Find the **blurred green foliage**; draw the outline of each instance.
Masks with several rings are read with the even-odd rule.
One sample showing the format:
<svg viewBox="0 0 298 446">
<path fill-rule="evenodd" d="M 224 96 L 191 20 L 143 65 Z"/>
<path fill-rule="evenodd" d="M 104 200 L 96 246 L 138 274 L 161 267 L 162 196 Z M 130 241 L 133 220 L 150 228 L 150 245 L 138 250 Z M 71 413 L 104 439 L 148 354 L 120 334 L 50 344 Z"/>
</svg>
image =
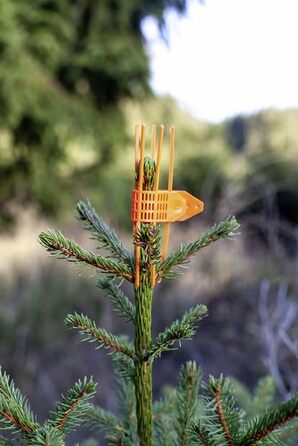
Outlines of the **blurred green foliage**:
<svg viewBox="0 0 298 446">
<path fill-rule="evenodd" d="M 70 197 L 73 204 L 74 195 L 79 196 L 82 188 L 98 187 L 103 169 L 123 147 L 126 141 L 125 118 L 119 104 L 123 98 L 140 98 L 149 93 L 149 65 L 141 25 L 144 17 L 151 15 L 158 20 L 161 28 L 164 24 L 163 16 L 166 8 L 171 7 L 182 13 L 186 6 L 185 0 L 95 0 L 91 2 L 83 0 L 34 0 L 26 3 L 21 0 L 1 0 L 0 5 L 0 154 L 0 217 L 2 222 L 14 219 L 14 205 L 33 203 L 38 206 L 43 213 L 52 214 L 67 208 Z"/>
</svg>

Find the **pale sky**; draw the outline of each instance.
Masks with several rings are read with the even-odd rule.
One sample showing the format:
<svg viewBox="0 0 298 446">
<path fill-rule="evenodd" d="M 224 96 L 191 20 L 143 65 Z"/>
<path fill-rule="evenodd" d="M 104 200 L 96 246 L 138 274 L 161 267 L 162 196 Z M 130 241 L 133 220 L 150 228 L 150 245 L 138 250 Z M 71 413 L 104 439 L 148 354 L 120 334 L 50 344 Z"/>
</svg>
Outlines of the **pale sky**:
<svg viewBox="0 0 298 446">
<path fill-rule="evenodd" d="M 172 11 L 168 12 L 166 18 L 168 30 L 168 45 L 160 39 L 155 21 L 149 17 L 144 23 L 144 30 L 148 40 L 148 49 L 151 60 L 151 85 L 157 94 L 170 94 L 187 110 L 196 117 L 215 122 L 238 113 L 249 113 L 268 107 L 286 108 L 291 107 L 298 107 L 298 0 L 205 0 L 205 5 L 201 5 L 198 0 L 190 0 L 187 14 L 182 18 Z"/>
</svg>

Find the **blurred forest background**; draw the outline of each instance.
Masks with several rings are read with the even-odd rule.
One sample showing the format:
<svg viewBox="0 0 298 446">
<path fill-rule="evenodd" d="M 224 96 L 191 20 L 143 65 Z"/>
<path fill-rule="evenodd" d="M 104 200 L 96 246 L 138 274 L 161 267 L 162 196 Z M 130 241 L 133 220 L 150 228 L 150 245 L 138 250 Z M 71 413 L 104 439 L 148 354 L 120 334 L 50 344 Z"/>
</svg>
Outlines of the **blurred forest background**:
<svg viewBox="0 0 298 446">
<path fill-rule="evenodd" d="M 11 374 L 42 418 L 60 395 L 78 377 L 92 374 L 99 383 L 98 400 L 107 408 L 114 409 L 115 399 L 110 361 L 104 352 L 95 352 L 64 327 L 63 320 L 68 312 L 83 311 L 97 319 L 99 325 L 119 333 L 127 333 L 128 328 L 115 319 L 108 302 L 96 287 L 97 277 L 90 271 L 79 272 L 67 264 L 48 258 L 37 242 L 39 230 L 54 226 L 89 247 L 95 248 L 73 217 L 76 200 L 88 197 L 101 215 L 119 231 L 130 247 L 130 191 L 132 187 L 133 135 L 135 123 L 176 125 L 176 150 L 175 187 L 188 190 L 206 202 L 206 212 L 189 223 L 175 225 L 171 238 L 172 247 L 195 237 L 209 226 L 230 214 L 235 214 L 241 223 L 241 234 L 234 243 L 220 242 L 202 254 L 174 287 L 170 282 L 161 284 L 156 293 L 154 311 L 154 331 L 172 320 L 193 302 L 207 303 L 210 315 L 201 325 L 201 332 L 192 343 L 186 343 L 182 352 L 167 354 L 156 368 L 155 391 L 157 396 L 163 384 L 175 382 L 179 364 L 188 359 L 198 360 L 206 373 L 232 375 L 251 388 L 260 376 L 273 373 L 281 398 L 298 389 L 298 338 L 296 318 L 298 298 L 297 258 L 298 246 L 298 110 L 282 111 L 271 109 L 249 116 L 236 116 L 217 125 L 198 121 L 179 108 L 172 98 L 155 98 L 149 87 L 150 71 L 145 39 L 142 33 L 142 20 L 149 15 L 159 20 L 161 35 L 167 35 L 163 18 L 166 8 L 174 8 L 182 15 L 186 6 L 185 0 L 37 0 L 26 2 L 19 0 L 0 0 L 0 351 L 0 364 Z"/>
</svg>

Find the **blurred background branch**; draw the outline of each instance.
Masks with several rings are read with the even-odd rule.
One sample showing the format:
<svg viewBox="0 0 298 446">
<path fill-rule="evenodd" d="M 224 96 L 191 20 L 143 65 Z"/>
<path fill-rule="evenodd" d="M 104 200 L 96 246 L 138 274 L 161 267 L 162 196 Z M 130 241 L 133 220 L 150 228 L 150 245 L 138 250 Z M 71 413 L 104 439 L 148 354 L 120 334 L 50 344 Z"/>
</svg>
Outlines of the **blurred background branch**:
<svg viewBox="0 0 298 446">
<path fill-rule="evenodd" d="M 284 283 L 279 284 L 276 294 L 273 299 L 270 299 L 270 283 L 265 280 L 261 283 L 260 292 L 259 306 L 260 324 L 260 331 L 263 337 L 265 350 L 264 359 L 264 363 L 270 375 L 274 378 L 278 390 L 282 397 L 286 398 L 293 394 L 298 387 L 296 365 L 298 358 L 298 343 L 295 325 L 297 314 L 297 303 L 288 297 L 288 286 Z"/>
</svg>

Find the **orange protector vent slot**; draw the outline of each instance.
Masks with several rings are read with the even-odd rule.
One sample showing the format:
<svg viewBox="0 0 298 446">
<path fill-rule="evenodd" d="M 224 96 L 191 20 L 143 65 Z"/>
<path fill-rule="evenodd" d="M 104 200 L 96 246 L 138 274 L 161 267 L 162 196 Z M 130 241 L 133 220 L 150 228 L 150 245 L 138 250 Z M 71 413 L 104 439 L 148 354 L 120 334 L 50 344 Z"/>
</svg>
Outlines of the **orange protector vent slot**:
<svg viewBox="0 0 298 446">
<path fill-rule="evenodd" d="M 137 222 L 137 221 L 150 223 L 161 222 L 167 221 L 168 209 L 168 195 L 167 191 L 148 191 L 140 192 L 135 189 L 132 192 L 132 216 L 131 214 L 132 221 Z M 138 203 L 140 194 L 141 196 L 141 205 L 140 214 L 138 217 Z"/>
<path fill-rule="evenodd" d="M 203 210 L 203 203 L 199 200 L 184 191 L 170 191 L 166 190 L 152 191 L 143 191 L 141 192 L 136 189 L 132 190 L 132 213 L 131 217 L 133 222 L 156 223 L 172 222 L 185 220 Z M 139 210 L 138 208 L 139 198 L 141 196 L 141 205 Z M 138 209 L 141 214 L 138 215 Z"/>
</svg>

